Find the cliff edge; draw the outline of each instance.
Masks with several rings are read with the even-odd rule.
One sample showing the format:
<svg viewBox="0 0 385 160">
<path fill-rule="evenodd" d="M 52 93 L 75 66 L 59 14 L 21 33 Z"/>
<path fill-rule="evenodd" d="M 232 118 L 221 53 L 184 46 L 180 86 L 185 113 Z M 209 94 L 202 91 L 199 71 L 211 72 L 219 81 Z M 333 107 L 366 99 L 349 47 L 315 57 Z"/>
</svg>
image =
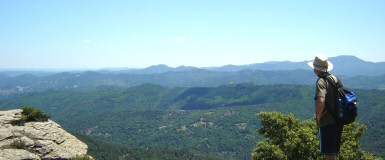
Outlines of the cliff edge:
<svg viewBox="0 0 385 160">
<path fill-rule="evenodd" d="M 0 160 L 4 159 L 8 160 L 29 159 L 33 160 L 48 159 L 69 159 L 74 158 L 77 156 L 81 156 L 86 155 L 88 146 L 61 128 L 61 126 L 53 121 L 49 120 L 45 122 L 29 122 L 22 124 L 18 124 L 22 117 L 22 112 L 21 108 L 16 110 L 0 111 Z"/>
</svg>

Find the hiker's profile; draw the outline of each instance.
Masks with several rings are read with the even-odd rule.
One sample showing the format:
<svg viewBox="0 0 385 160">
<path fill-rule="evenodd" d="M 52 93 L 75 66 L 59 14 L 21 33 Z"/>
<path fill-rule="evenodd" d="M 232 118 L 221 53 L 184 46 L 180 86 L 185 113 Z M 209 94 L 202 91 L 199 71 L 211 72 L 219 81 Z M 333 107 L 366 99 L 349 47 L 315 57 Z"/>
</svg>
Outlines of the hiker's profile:
<svg viewBox="0 0 385 160">
<path fill-rule="evenodd" d="M 319 128 L 320 150 L 320 154 L 325 156 L 326 160 L 335 160 L 337 155 L 340 150 L 341 136 L 343 128 L 343 123 L 339 122 L 335 117 L 337 111 L 335 110 L 336 106 L 337 96 L 337 91 L 335 88 L 335 84 L 343 86 L 341 81 L 335 76 L 329 73 L 333 68 L 333 63 L 329 62 L 327 57 L 324 55 L 317 55 L 314 60 L 307 64 L 312 68 L 313 68 L 314 72 L 318 77 L 316 84 L 315 102 L 316 114 L 316 121 Z M 336 83 L 334 84 L 330 82 Z"/>
</svg>

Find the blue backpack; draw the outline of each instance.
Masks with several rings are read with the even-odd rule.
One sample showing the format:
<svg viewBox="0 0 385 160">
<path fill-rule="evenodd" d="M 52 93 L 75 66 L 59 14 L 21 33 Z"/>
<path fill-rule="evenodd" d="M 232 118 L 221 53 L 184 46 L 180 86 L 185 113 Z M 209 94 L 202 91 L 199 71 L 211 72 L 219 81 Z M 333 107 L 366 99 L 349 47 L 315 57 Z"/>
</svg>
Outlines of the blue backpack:
<svg viewBox="0 0 385 160">
<path fill-rule="evenodd" d="M 352 92 L 343 87 L 339 79 L 337 84 L 335 81 L 327 75 L 326 80 L 327 80 L 333 85 L 336 90 L 336 108 L 333 109 L 335 114 L 332 114 L 334 118 L 337 122 L 341 123 L 344 125 L 350 124 L 350 123 L 354 122 L 357 116 L 357 108 L 358 104 L 357 103 L 357 99 L 356 95 Z M 331 110 L 331 107 L 327 109 Z"/>
</svg>

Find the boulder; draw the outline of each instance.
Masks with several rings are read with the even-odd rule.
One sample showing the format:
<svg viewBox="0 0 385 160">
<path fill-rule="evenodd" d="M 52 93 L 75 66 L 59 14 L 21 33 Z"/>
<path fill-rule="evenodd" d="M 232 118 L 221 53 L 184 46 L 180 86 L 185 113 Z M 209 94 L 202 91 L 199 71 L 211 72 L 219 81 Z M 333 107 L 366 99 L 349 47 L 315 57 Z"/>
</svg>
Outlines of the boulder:
<svg viewBox="0 0 385 160">
<path fill-rule="evenodd" d="M 17 110 L 1 111 L 0 112 L 0 125 L 4 124 L 8 124 L 12 122 L 20 120 L 22 116 L 21 114 L 22 110 L 20 109 L 15 109 Z"/>
<path fill-rule="evenodd" d="M 21 120 L 21 114 L 22 110 L 0 111 L 0 159 L 64 159 L 69 159 L 74 158 L 77 156 L 82 156 L 87 154 L 87 145 L 82 142 L 72 135 L 62 129 L 60 125 L 50 120 L 46 122 L 29 122 L 19 126 L 17 122 Z"/>
<path fill-rule="evenodd" d="M 0 155 L 0 159 L 9 160 L 22 160 L 26 159 L 31 160 L 40 160 L 40 157 L 28 151 L 21 149 L 3 149 L 5 150 L 1 150 Z"/>
</svg>

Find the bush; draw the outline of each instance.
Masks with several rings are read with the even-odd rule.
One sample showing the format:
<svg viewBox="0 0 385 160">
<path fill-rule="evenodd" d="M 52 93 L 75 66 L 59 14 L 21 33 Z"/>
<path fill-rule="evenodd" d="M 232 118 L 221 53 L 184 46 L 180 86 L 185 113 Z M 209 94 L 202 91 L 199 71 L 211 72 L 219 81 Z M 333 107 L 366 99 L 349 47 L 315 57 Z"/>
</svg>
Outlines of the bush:
<svg viewBox="0 0 385 160">
<path fill-rule="evenodd" d="M 40 111 L 40 109 L 29 106 L 25 106 L 21 109 L 23 110 L 22 115 L 22 120 L 21 118 L 22 123 L 34 121 L 37 122 L 42 122 L 46 121 L 51 117 L 47 115 Z"/>
<path fill-rule="evenodd" d="M 29 106 L 25 106 L 23 107 L 22 108 L 22 116 L 20 120 L 11 122 L 12 125 L 24 125 L 24 123 L 29 122 L 44 122 L 49 120 L 50 116 L 43 113 L 40 109 Z"/>
<path fill-rule="evenodd" d="M 82 156 L 77 156 L 74 158 L 69 159 L 71 160 L 93 160 L 93 158 L 92 158 L 88 155 L 84 155 Z"/>
<path fill-rule="evenodd" d="M 319 152 L 319 141 L 317 137 L 318 130 L 315 121 L 309 120 L 302 121 L 296 118 L 291 114 L 284 114 L 277 112 L 261 112 L 256 115 L 261 119 L 261 127 L 257 132 L 267 138 L 263 141 L 258 143 L 252 154 L 252 160 L 269 159 L 323 159 Z M 379 157 L 375 157 L 370 153 L 364 151 L 359 143 L 359 140 L 364 133 L 366 126 L 355 123 L 344 126 L 341 142 L 341 148 L 340 152 L 337 156 L 337 159 L 379 159 Z"/>
<path fill-rule="evenodd" d="M 11 144 L 7 145 L 1 147 L 1 149 L 25 149 L 26 147 L 25 143 L 19 139 L 15 139 L 17 140 L 14 140 Z"/>
<path fill-rule="evenodd" d="M 24 142 L 19 139 L 18 139 L 14 141 L 9 145 L 13 148 L 16 149 L 25 149 L 26 147 Z"/>
</svg>

